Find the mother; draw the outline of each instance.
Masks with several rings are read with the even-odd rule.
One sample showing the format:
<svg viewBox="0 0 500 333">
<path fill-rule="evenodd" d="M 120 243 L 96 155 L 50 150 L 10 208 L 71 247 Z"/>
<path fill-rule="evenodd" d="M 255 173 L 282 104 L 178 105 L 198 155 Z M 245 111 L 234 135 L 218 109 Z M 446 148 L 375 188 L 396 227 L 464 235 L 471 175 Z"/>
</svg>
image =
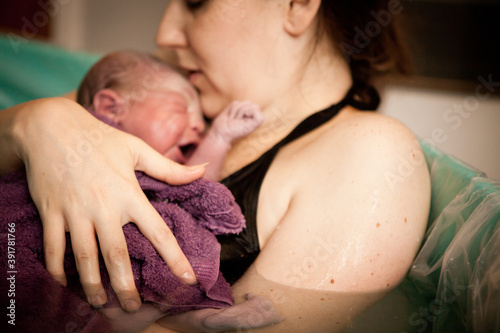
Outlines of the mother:
<svg viewBox="0 0 500 333">
<path fill-rule="evenodd" d="M 332 1 L 310 0 L 171 0 L 159 29 L 157 39 L 159 46 L 175 50 L 179 66 L 188 71 L 191 82 L 199 89 L 206 116 L 212 118 L 232 100 L 252 100 L 260 105 L 265 115 L 265 122 L 256 132 L 238 142 L 231 151 L 225 163 L 225 181 L 245 211 L 249 227 L 241 237 L 221 239 L 223 274 L 238 281 L 232 286 L 237 302 L 248 292 L 268 296 L 286 320 L 268 331 L 333 331 L 342 329 L 356 315 L 392 289 L 403 279 L 419 247 L 426 225 L 430 196 L 429 177 L 418 142 L 408 129 L 393 119 L 360 110 L 376 108 L 379 99 L 370 85 L 375 74 L 393 68 L 402 69 L 404 62 L 392 21 L 402 8 L 398 0 L 346 0 Z M 126 134 L 114 131 L 107 133 L 82 158 L 72 159 L 73 155 L 98 125 L 84 110 L 69 100 L 54 98 L 34 101 L 0 112 L 0 156 L 0 172 L 7 172 L 25 165 L 32 195 L 43 219 L 46 268 L 63 284 L 65 279 L 62 263 L 65 229 L 70 232 L 81 280 L 90 302 L 98 306 L 106 301 L 98 274 L 96 233 L 115 289 L 125 309 L 136 310 L 140 303 L 133 281 L 121 226 L 132 220 L 148 238 L 173 270 L 189 284 L 195 281 L 192 271 L 170 233 L 144 197 L 135 179 L 134 169 L 142 170 L 154 177 L 173 183 L 187 182 L 201 176 L 203 167 L 183 168 L 165 160 L 142 142 Z M 385 24 L 365 35 L 362 30 L 373 26 L 384 14 Z M 408 163 L 415 165 L 414 170 L 399 177 L 400 168 Z"/>
</svg>

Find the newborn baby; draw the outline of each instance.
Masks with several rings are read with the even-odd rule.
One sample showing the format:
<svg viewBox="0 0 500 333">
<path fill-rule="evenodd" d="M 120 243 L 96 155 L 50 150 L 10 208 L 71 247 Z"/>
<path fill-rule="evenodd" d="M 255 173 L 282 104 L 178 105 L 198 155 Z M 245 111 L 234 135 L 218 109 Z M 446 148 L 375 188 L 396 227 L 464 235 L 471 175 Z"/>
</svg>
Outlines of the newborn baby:
<svg viewBox="0 0 500 333">
<path fill-rule="evenodd" d="M 194 88 L 184 76 L 162 61 L 150 55 L 128 51 L 121 51 L 106 55 L 91 68 L 80 85 L 76 101 L 98 118 L 115 127 L 140 138 L 166 157 L 182 164 L 191 165 L 208 162 L 205 178 L 218 181 L 225 157 L 233 141 L 254 131 L 263 122 L 263 116 L 256 104 L 246 101 L 234 101 L 215 119 L 207 132 L 198 95 Z M 200 330 L 218 330 L 257 327 L 275 323 L 280 320 L 270 301 L 262 297 L 257 296 L 249 298 L 246 302 L 227 309 L 207 309 L 197 313 L 185 313 L 181 321 L 197 322 Z M 128 314 L 120 308 L 109 308 L 101 310 L 112 320 L 115 331 L 133 331 L 159 318 L 163 315 L 157 308 L 145 304 L 137 314 Z M 245 323 L 244 317 L 253 314 L 258 314 L 259 321 Z"/>
<path fill-rule="evenodd" d="M 162 61 L 146 54 L 122 51 L 109 54 L 104 57 L 92 67 L 83 80 L 77 94 L 77 102 L 99 118 L 122 130 L 140 138 L 166 157 L 179 163 L 191 165 L 208 162 L 205 178 L 212 180 L 218 180 L 225 157 L 233 141 L 252 132 L 261 124 L 263 117 L 258 106 L 248 101 L 236 101 L 229 105 L 213 122 L 209 130 L 205 134 L 205 124 L 198 95 L 196 91 L 186 78 Z"/>
<path fill-rule="evenodd" d="M 69 322 L 75 327 L 91 332 L 106 331 L 131 332 L 140 331 L 167 313 L 174 314 L 193 309 L 203 309 L 196 312 L 186 312 L 178 316 L 168 316 L 174 321 L 162 323 L 174 329 L 187 322 L 202 331 L 213 331 L 263 326 L 280 321 L 269 300 L 259 296 L 251 297 L 244 303 L 232 306 L 231 289 L 218 270 L 220 246 L 215 238 L 217 234 L 240 231 L 244 221 L 240 211 L 230 193 L 223 185 L 204 179 L 186 185 L 172 186 L 137 173 L 138 181 L 151 202 L 177 237 L 180 245 L 196 272 L 198 281 L 196 286 L 185 286 L 172 274 L 158 254 L 133 223 L 126 224 L 123 228 L 128 245 L 137 286 L 145 302 L 139 311 L 132 314 L 124 312 L 112 291 L 102 260 L 100 260 L 103 283 L 108 292 L 108 302 L 98 314 L 86 302 L 78 283 L 78 276 L 68 234 L 66 241 L 65 269 L 68 277 L 68 286 L 64 287 L 55 281 L 44 268 L 41 223 L 35 206 L 30 197 L 24 172 L 20 171 L 0 178 L 0 222 L 3 227 L 0 237 L 6 244 L 15 225 L 16 255 L 20 255 L 16 263 L 20 273 L 15 276 L 20 287 L 16 299 L 21 329 L 27 331 L 58 330 Z M 197 93 L 182 76 L 164 63 L 150 56 L 131 52 L 118 52 L 105 57 L 93 67 L 85 78 L 78 93 L 78 101 L 98 118 L 118 128 L 140 137 L 163 155 L 181 163 L 211 162 L 210 177 L 217 178 L 225 155 L 232 140 L 252 132 L 263 119 L 257 106 L 248 102 L 235 102 L 229 106 L 206 133 Z M 1 268 L 7 271 L 7 249 L 0 249 Z M 4 291 L 8 282 L 4 279 L 1 286 Z M 249 316 L 260 320 L 244 321 Z M 109 321 L 101 321 L 103 313 Z M 38 314 L 34 320 L 32 313 Z"/>
</svg>

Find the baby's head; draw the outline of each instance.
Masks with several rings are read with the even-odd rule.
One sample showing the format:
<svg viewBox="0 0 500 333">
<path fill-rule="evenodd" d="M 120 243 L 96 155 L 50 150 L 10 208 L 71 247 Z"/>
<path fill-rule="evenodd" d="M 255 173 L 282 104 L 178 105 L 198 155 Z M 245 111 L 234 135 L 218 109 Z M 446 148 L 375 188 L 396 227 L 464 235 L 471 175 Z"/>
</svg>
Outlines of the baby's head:
<svg viewBox="0 0 500 333">
<path fill-rule="evenodd" d="M 185 162 L 184 151 L 199 144 L 200 139 L 205 127 L 198 95 L 187 79 L 169 65 L 153 56 L 142 53 L 130 51 L 121 51 L 106 55 L 91 68 L 84 78 L 78 90 L 77 97 L 77 102 L 97 115 L 105 118 L 114 123 L 121 129 L 142 139 L 151 146 L 165 156 L 180 163 Z"/>
</svg>

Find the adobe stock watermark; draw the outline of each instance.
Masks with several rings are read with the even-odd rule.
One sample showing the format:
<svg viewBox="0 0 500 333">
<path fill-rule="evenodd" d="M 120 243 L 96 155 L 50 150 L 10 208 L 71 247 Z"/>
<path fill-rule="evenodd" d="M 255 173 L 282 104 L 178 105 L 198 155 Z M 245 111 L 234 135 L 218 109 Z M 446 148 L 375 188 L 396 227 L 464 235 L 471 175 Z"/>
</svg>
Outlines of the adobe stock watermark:
<svg viewBox="0 0 500 333">
<path fill-rule="evenodd" d="M 235 158 L 227 161 L 224 166 L 223 173 L 226 174 L 233 170 L 236 165 L 234 161 L 245 160 L 244 156 L 259 156 L 268 149 L 269 144 L 275 136 L 285 133 L 283 132 L 287 129 L 287 125 L 297 120 L 292 116 L 292 112 L 288 112 L 288 108 L 282 107 L 284 108 L 272 108 L 266 111 L 266 116 L 265 125 L 267 130 L 258 132 L 259 129 L 256 130 L 254 139 L 250 141 L 246 141 L 241 145 L 237 147 Z"/>
<path fill-rule="evenodd" d="M 112 127 L 101 121 L 100 120 L 95 128 L 83 130 L 82 134 L 84 138 L 74 147 L 65 146 L 67 151 L 65 156 L 64 163 L 54 161 L 52 165 L 53 169 L 59 180 L 63 180 L 62 176 L 72 168 L 78 167 L 83 163 L 85 158 L 92 158 L 92 154 L 105 139 L 105 134 L 113 131 Z M 155 62 L 151 62 L 142 67 L 143 64 L 136 64 L 141 68 L 128 68 L 123 63 L 123 71 L 141 71 L 141 79 L 124 91 L 120 92 L 123 98 L 131 103 L 143 101 L 147 96 L 147 92 L 159 88 L 170 75 L 179 75 L 174 70 Z"/>
<path fill-rule="evenodd" d="M 305 281 L 309 281 L 317 278 L 317 269 L 333 259 L 336 254 L 335 248 L 333 240 L 320 237 L 316 237 L 315 240 L 316 246 L 312 252 L 311 255 L 304 258 L 300 261 L 290 266 L 290 268 L 283 272 L 283 281 L 288 285 L 294 287 L 302 287 Z M 327 283 L 334 284 L 335 280 L 331 275 L 323 278 Z"/>
<path fill-rule="evenodd" d="M 16 54 L 19 52 L 19 46 L 22 44 L 26 44 L 36 36 L 42 27 L 46 27 L 49 23 L 51 18 L 58 14 L 62 6 L 67 4 L 72 0 L 39 0 L 37 3 L 41 9 L 30 18 L 25 16 L 21 18 L 23 24 L 21 30 L 21 35 L 11 32 L 7 34 L 7 38 L 8 38 L 12 47 Z"/>
<path fill-rule="evenodd" d="M 443 112 L 442 119 L 445 123 L 450 125 L 448 130 L 442 127 L 437 127 L 432 130 L 430 137 L 421 141 L 432 147 L 436 147 L 438 144 L 442 144 L 449 139 L 448 132 L 460 130 L 465 120 L 469 119 L 479 108 L 480 103 L 490 98 L 493 93 L 500 87 L 500 81 L 494 81 L 492 72 L 486 76 L 481 75 L 477 77 L 478 83 L 473 94 L 468 95 L 459 103 L 454 104 Z M 425 157 L 420 149 L 412 149 L 412 151 L 406 159 L 401 159 L 396 172 L 386 171 L 384 174 L 385 181 L 391 190 L 394 190 L 397 184 L 401 183 L 411 176 L 418 166 L 425 162 Z"/>
<path fill-rule="evenodd" d="M 419 307 L 419 309 L 411 314 L 408 319 L 409 324 L 417 329 L 417 332 L 424 332 L 428 329 L 429 323 L 433 323 L 437 317 L 445 313 L 452 304 L 455 303 L 458 297 L 467 290 L 467 285 L 453 283 L 454 288 L 450 287 L 451 282 L 442 290 L 440 294 L 436 295 L 436 298 L 429 302 L 428 306 L 424 307 Z M 399 333 L 408 333 L 403 331 Z"/>
<path fill-rule="evenodd" d="M 85 130 L 81 133 L 85 139 L 81 140 L 74 148 L 66 146 L 66 150 L 65 163 L 62 163 L 55 161 L 52 164 L 53 171 L 60 181 L 63 181 L 63 175 L 71 169 L 69 168 L 75 168 L 81 166 L 85 158 L 90 158 L 93 151 L 102 143 L 105 138 L 105 134 L 110 132 L 114 129 L 100 120 L 98 127 L 90 130 Z"/>
<path fill-rule="evenodd" d="M 147 63 L 143 67 L 141 62 L 136 65 L 141 67 L 132 69 L 125 67 L 128 65 L 123 65 L 124 72 L 131 71 L 129 72 L 141 71 L 141 79 L 124 91 L 121 92 L 122 97 L 132 102 L 141 102 L 147 97 L 147 93 L 161 87 L 161 86 L 169 76 L 181 75 L 172 68 L 170 68 L 165 65 L 155 62 Z"/>
<path fill-rule="evenodd" d="M 344 42 L 340 43 L 340 48 L 342 51 L 346 60 L 351 63 L 353 53 L 354 54 L 358 54 L 371 43 L 373 39 L 380 35 L 383 29 L 387 27 L 391 23 L 393 16 L 401 13 L 404 8 L 400 1 L 401 0 L 389 0 L 387 4 L 387 9 L 383 9 L 377 12 L 373 10 L 370 11 L 370 14 L 374 19 L 366 23 L 364 27 L 355 26 L 354 30 L 356 33 L 353 42 L 354 45 Z"/>
<path fill-rule="evenodd" d="M 90 306 L 86 303 L 85 302 L 81 302 L 77 305 L 76 310 L 76 314 L 83 319 L 80 320 L 83 322 L 79 322 L 72 320 L 71 320 L 65 323 L 64 328 L 64 333 L 73 332 L 78 332 L 86 328 L 82 327 L 82 323 L 90 322 L 95 315 L 94 310 L 91 310 Z"/>
<path fill-rule="evenodd" d="M 8 282 L 9 288 L 7 291 L 8 302 L 7 311 L 7 323 L 12 326 L 16 326 L 16 282 L 17 268 L 16 257 L 17 253 L 16 248 L 16 223 L 9 223 L 7 226 L 7 244 L 7 265 L 6 278 Z"/>
<path fill-rule="evenodd" d="M 239 0 L 235 1 L 223 1 L 213 2 L 216 7 L 216 14 L 220 20 L 229 20 L 233 22 L 240 20 L 245 17 L 246 13 L 246 0 Z"/>
</svg>

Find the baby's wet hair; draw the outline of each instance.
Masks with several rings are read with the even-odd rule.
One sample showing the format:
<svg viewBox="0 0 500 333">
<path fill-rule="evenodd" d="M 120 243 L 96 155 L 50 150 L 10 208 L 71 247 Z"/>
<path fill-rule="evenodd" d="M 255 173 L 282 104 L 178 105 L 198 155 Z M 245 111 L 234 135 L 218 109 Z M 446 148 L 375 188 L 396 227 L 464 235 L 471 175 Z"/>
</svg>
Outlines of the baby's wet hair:
<svg viewBox="0 0 500 333">
<path fill-rule="evenodd" d="M 115 91 L 130 101 L 138 101 L 144 99 L 146 92 L 158 87 L 166 76 L 176 72 L 174 68 L 167 63 L 152 55 L 145 53 L 125 50 L 110 53 L 101 58 L 87 73 L 80 84 L 77 93 L 77 102 L 84 107 L 88 109 L 92 109 L 94 96 L 102 89 L 110 89 Z"/>
</svg>

